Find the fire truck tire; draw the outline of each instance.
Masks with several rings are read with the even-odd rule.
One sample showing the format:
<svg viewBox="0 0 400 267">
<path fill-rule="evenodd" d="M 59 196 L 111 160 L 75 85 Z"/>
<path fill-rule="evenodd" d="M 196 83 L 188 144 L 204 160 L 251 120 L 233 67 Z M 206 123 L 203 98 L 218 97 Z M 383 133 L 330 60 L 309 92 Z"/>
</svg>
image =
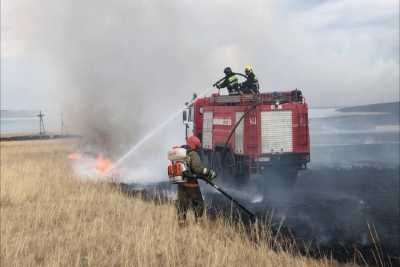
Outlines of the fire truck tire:
<svg viewBox="0 0 400 267">
<path fill-rule="evenodd" d="M 207 154 L 207 156 L 210 168 L 214 169 L 218 174 L 219 179 L 228 183 L 233 183 L 239 185 L 246 184 L 249 180 L 250 176 L 250 172 L 249 168 L 245 164 L 243 158 L 239 158 L 233 154 L 233 152 L 229 149 L 225 150 L 221 149 L 217 149 Z"/>
</svg>

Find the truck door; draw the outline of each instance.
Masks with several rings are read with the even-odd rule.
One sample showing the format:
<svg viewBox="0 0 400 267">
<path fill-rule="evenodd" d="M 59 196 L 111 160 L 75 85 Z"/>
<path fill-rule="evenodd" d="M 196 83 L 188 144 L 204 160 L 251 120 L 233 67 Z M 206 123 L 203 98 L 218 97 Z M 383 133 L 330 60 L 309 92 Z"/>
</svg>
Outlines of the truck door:
<svg viewBox="0 0 400 267">
<path fill-rule="evenodd" d="M 183 111 L 183 123 L 185 126 L 185 136 L 186 138 L 191 135 L 193 134 L 194 127 L 194 123 L 193 116 L 194 118 L 193 106 L 192 106 L 185 108 Z"/>
</svg>

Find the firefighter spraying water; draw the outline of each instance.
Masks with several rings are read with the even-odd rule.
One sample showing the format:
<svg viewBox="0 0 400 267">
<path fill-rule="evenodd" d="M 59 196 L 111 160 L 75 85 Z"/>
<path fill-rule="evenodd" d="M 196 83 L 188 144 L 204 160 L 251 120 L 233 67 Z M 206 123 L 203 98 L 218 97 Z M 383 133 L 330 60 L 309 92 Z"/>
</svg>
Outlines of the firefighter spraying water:
<svg viewBox="0 0 400 267">
<path fill-rule="evenodd" d="M 204 212 L 204 203 L 197 179 L 201 179 L 213 187 L 245 211 L 249 215 L 251 220 L 255 220 L 255 216 L 252 213 L 215 184 L 211 181 L 217 177 L 217 175 L 215 171 L 204 166 L 201 161 L 200 156 L 197 151 L 201 147 L 201 142 L 197 137 L 192 135 L 187 138 L 187 146 L 175 147 L 170 151 L 168 153 L 168 159 L 172 162 L 168 167 L 168 174 L 171 182 L 178 185 L 178 196 L 176 204 L 178 213 L 178 219 L 180 224 L 184 224 L 186 220 L 187 212 L 189 208 L 193 210 L 195 215 L 196 221 Z"/>
<path fill-rule="evenodd" d="M 308 108 L 301 91 L 297 90 L 285 92 L 259 93 L 259 85 L 251 66 L 246 66 L 245 71 L 247 75 L 239 74 L 247 78 L 245 82 L 239 83 L 235 75 L 229 67 L 224 70 L 226 76 L 213 84 L 219 89 L 227 87 L 229 95 L 222 95 L 220 91 L 210 97 L 196 98 L 189 104 L 183 114 L 183 118 L 186 130 L 188 152 L 183 147 L 175 147 L 169 152 L 168 157 L 171 162 L 168 171 L 171 182 L 178 184 L 178 215 L 181 221 L 186 218 L 186 212 L 189 206 L 193 208 L 196 218 L 203 213 L 203 201 L 197 179 L 202 179 L 219 191 L 242 209 L 254 220 L 254 215 L 247 209 L 212 182 L 217 170 L 221 179 L 233 180 L 240 183 L 247 182 L 252 174 L 261 174 L 265 177 L 286 186 L 294 184 L 296 180 L 298 170 L 305 168 L 310 159 L 310 154 L 308 124 Z M 188 137 L 190 132 L 194 134 Z"/>
<path fill-rule="evenodd" d="M 247 182 L 252 174 L 261 174 L 268 179 L 277 179 L 285 185 L 295 184 L 298 170 L 305 168 L 310 159 L 309 153 L 308 108 L 301 91 L 297 90 L 283 92 L 259 93 L 259 84 L 251 66 L 245 66 L 246 75 L 232 72 L 230 68 L 225 72 L 226 76 L 215 83 L 213 87 L 222 88 L 224 83 L 232 81 L 237 88 L 235 92 L 228 89 L 229 95 L 221 94 L 220 90 L 210 96 L 204 96 L 214 89 L 206 90 L 200 97 L 195 95 L 194 99 L 182 109 L 175 113 L 145 136 L 116 162 L 108 171 L 111 171 L 160 131 L 183 111 L 183 119 L 186 126 L 187 146 L 175 148 L 169 153 L 170 166 L 169 175 L 171 181 L 178 184 L 178 213 L 181 222 L 185 220 L 188 208 L 193 208 L 197 219 L 204 211 L 203 199 L 196 179 L 202 179 L 219 191 L 240 207 L 253 218 L 253 214 L 212 182 L 218 172 L 221 179 L 233 179 L 237 182 Z M 232 79 L 232 75 L 237 74 L 246 78 L 245 82 L 239 83 L 237 79 Z"/>
<path fill-rule="evenodd" d="M 185 146 L 173 148 L 168 154 L 168 158 L 172 163 L 168 169 L 168 173 L 172 182 L 178 184 L 178 193 L 177 206 L 179 223 L 183 224 L 186 220 L 186 215 L 189 208 L 193 209 L 196 220 L 201 217 L 204 211 L 204 203 L 197 179 L 200 178 L 206 179 L 211 181 L 216 178 L 217 174 L 211 169 L 206 168 L 202 163 L 199 155 L 197 151 L 200 147 L 200 140 L 195 136 L 191 136 L 187 138 Z"/>
</svg>

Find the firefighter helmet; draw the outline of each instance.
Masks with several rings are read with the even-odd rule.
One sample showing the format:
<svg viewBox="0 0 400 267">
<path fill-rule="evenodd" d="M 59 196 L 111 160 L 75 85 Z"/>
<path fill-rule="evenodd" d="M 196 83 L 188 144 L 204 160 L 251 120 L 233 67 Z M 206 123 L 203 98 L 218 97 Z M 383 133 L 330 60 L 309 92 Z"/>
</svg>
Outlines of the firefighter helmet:
<svg viewBox="0 0 400 267">
<path fill-rule="evenodd" d="M 187 141 L 187 145 L 191 148 L 190 149 L 194 150 L 198 148 L 201 144 L 201 142 L 199 138 L 193 135 L 191 136 L 189 136 L 186 141 Z"/>
<path fill-rule="evenodd" d="M 248 73 L 252 73 L 253 71 L 253 67 L 252 66 L 248 64 L 248 65 L 245 66 L 245 73 L 247 74 Z"/>
<path fill-rule="evenodd" d="M 230 67 L 226 67 L 224 70 L 224 74 L 226 74 L 227 75 L 232 73 L 232 69 Z"/>
</svg>

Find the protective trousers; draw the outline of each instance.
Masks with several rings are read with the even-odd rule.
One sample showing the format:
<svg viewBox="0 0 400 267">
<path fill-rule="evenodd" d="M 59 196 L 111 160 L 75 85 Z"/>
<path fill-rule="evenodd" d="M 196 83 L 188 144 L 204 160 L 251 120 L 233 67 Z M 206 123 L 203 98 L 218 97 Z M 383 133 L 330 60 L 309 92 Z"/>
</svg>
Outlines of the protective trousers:
<svg viewBox="0 0 400 267">
<path fill-rule="evenodd" d="M 187 213 L 189 208 L 193 210 L 196 220 L 203 215 L 204 211 L 204 203 L 202 195 L 199 186 L 195 187 L 189 187 L 181 185 L 178 185 L 177 201 L 176 203 L 178 218 L 179 223 L 183 223 L 186 221 Z"/>
</svg>

